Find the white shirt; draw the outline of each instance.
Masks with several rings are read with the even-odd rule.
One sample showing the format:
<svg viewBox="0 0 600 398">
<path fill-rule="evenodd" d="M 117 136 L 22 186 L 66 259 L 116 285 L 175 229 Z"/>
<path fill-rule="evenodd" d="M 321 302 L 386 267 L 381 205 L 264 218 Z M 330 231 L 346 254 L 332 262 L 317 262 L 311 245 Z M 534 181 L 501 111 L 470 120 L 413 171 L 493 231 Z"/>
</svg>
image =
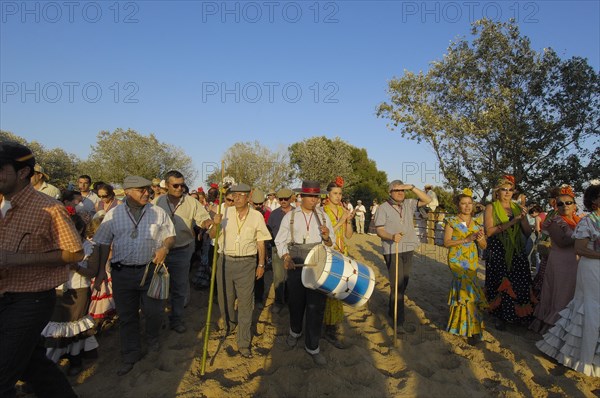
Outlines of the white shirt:
<svg viewBox="0 0 600 398">
<path fill-rule="evenodd" d="M 105 245 L 113 244 L 112 253 L 112 262 L 121 262 L 128 265 L 142 265 L 151 261 L 155 252 L 163 243 L 166 238 L 176 236 L 175 228 L 168 214 L 160 207 L 150 204 L 144 206 L 142 215 L 138 222 L 137 228 L 135 227 L 134 218 L 129 209 L 128 204 L 124 204 L 109 210 L 94 236 L 94 242 Z M 137 237 L 132 237 L 133 231 L 137 229 Z"/>
<path fill-rule="evenodd" d="M 289 252 L 288 245 L 291 241 L 290 221 L 293 213 L 294 215 L 294 242 L 300 244 L 319 243 L 322 241 L 319 224 L 316 220 L 318 216 L 321 224 L 327 226 L 330 232 L 330 236 L 334 236 L 332 224 L 330 218 L 326 215 L 322 209 L 317 209 L 309 214 L 303 212 L 299 205 L 297 208 L 287 213 L 282 219 L 278 233 L 275 239 L 275 243 L 277 248 L 277 252 L 280 258 Z"/>
</svg>

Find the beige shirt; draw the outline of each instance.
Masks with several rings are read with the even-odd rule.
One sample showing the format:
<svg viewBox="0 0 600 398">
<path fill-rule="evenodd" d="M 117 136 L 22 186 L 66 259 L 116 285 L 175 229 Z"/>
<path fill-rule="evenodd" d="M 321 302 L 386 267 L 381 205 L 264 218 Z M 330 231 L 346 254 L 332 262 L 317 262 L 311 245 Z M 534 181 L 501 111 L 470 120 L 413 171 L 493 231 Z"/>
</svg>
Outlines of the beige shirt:
<svg viewBox="0 0 600 398">
<path fill-rule="evenodd" d="M 200 227 L 204 221 L 211 219 L 208 213 L 204 208 L 196 199 L 184 195 L 178 204 L 174 206 L 168 199 L 168 195 L 161 195 L 152 202 L 167 212 L 174 224 L 176 232 L 175 248 L 185 246 L 194 242 L 195 238 L 193 228 L 194 224 Z"/>
<path fill-rule="evenodd" d="M 59 189 L 53 185 L 46 182 L 43 182 L 39 190 L 39 192 L 41 192 L 55 199 L 60 200 L 61 198 L 61 193 Z"/>
<path fill-rule="evenodd" d="M 253 209 L 249 209 L 246 217 L 242 220 L 239 219 L 236 208 L 232 206 L 226 209 L 223 216 L 222 227 L 222 233 L 219 238 L 219 253 L 223 253 L 231 256 L 249 256 L 257 254 L 257 242 L 271 240 L 271 235 L 266 226 L 263 215 L 259 212 Z"/>
</svg>

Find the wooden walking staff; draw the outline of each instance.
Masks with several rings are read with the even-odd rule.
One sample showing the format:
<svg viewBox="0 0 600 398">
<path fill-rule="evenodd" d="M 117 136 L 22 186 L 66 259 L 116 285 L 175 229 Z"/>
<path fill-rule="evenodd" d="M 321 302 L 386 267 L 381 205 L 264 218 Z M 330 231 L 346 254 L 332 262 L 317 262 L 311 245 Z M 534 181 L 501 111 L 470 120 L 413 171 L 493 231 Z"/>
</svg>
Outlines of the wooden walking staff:
<svg viewBox="0 0 600 398">
<path fill-rule="evenodd" d="M 216 277 L 216 267 L 218 255 L 218 246 L 219 236 L 221 231 L 220 224 L 215 225 L 215 234 L 214 253 L 212 263 L 211 276 L 209 292 L 209 298 L 206 323 L 201 366 L 201 376 L 205 375 L 205 369 L 207 356 L 208 344 L 210 332 L 210 324 L 212 312 L 212 307 L 214 292 L 214 288 Z M 221 209 L 224 195 L 228 188 L 234 183 L 233 179 L 226 181 L 226 178 L 222 178 L 222 182 L 219 186 L 219 203 L 217 212 L 217 216 L 221 214 Z M 224 170 L 224 162 L 222 162 L 221 172 L 223 176 Z"/>
<path fill-rule="evenodd" d="M 396 242 L 395 263 L 395 282 L 394 287 L 395 291 L 394 304 L 394 337 L 393 341 L 394 347 L 397 347 L 397 323 L 398 301 L 398 277 L 399 255 L 399 242 Z"/>
</svg>

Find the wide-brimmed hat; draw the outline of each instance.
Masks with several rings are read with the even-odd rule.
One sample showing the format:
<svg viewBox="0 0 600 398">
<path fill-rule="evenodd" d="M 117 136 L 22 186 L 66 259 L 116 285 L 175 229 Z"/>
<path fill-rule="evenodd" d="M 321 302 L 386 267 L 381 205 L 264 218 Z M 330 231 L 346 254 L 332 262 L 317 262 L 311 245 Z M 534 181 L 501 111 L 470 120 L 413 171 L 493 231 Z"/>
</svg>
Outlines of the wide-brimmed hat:
<svg viewBox="0 0 600 398">
<path fill-rule="evenodd" d="M 50 178 L 48 174 L 46 173 L 45 172 L 44 168 L 39 164 L 35 164 L 34 168 L 34 172 L 42 174 L 42 175 L 45 180 L 45 181 L 49 181 Z"/>
<path fill-rule="evenodd" d="M 315 181 L 303 181 L 300 193 L 302 195 L 317 196 L 321 195 L 321 191 L 319 182 Z"/>
<path fill-rule="evenodd" d="M 149 180 L 140 176 L 128 176 L 124 178 L 123 189 L 137 188 L 150 187 L 153 183 Z"/>
</svg>

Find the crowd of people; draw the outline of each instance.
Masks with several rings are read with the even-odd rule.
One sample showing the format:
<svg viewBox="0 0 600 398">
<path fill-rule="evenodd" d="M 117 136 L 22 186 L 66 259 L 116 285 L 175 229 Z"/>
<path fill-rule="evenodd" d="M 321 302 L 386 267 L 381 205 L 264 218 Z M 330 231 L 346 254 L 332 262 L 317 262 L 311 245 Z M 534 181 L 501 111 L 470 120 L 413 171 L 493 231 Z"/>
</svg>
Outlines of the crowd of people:
<svg viewBox="0 0 600 398">
<path fill-rule="evenodd" d="M 422 189 L 395 179 L 388 186 L 389 197 L 370 206 L 370 222 L 365 232 L 366 208 L 359 199 L 354 208 L 343 195 L 344 180 L 339 176 L 322 191 L 318 182 L 305 180 L 297 191 L 286 187 L 266 192 L 240 182 L 225 187 L 213 183 L 206 192 L 201 188 L 190 192 L 183 174 L 174 170 L 151 180 L 138 176 L 126 176 L 119 189 L 81 174 L 75 187 L 61 191 L 47 182 L 49 178 L 28 147 L 7 141 L 0 144 L 0 396 L 15 396 L 15 383 L 21 379 L 37 396 L 76 396 L 57 364 L 60 359 L 68 358 L 68 375 L 76 375 L 83 369 L 83 359 L 97 356 L 97 334 L 116 322 L 119 328 L 121 364 L 116 373 L 124 377 L 148 351 L 159 351 L 163 316 L 167 307 L 169 327 L 174 333 L 185 334 L 184 310 L 190 299 L 190 289 L 208 288 L 214 262 L 221 329 L 225 334 L 236 333 L 240 357 L 252 358 L 252 311 L 265 307 L 264 271 L 273 270 L 274 315 L 289 307 L 289 332 L 285 344 L 294 348 L 304 334 L 304 349 L 318 367 L 328 365 L 320 350 L 321 337 L 340 350 L 348 347 L 339 324 L 344 322 L 343 302 L 303 285 L 302 266 L 315 247 L 322 245 L 346 257 L 353 233 L 378 235 L 390 282 L 388 317 L 397 333 L 414 333 L 415 327 L 405 321 L 404 296 L 409 281 L 414 253 L 422 242 L 442 244 L 448 248 L 448 265 L 453 277 L 448 300 L 450 310 L 447 331 L 466 338 L 473 346 L 483 339 L 485 312 L 492 315 L 496 330 L 523 324 L 543 336 L 536 346 L 547 355 L 583 374 L 600 377 L 600 185 L 589 185 L 582 198 L 588 214 L 581 217 L 576 207 L 576 195 L 568 185 L 551 190 L 550 211 L 515 200 L 516 181 L 510 175 L 498 180 L 492 201 L 479 209 L 468 189 L 454 198 L 458 213 L 442 219 L 436 194 L 430 185 Z M 164 264 L 169 274 L 169 298 L 158 297 L 150 292 L 153 276 Z M 476 273 L 485 263 L 485 284 L 481 286 Z M 145 322 L 145 340 L 141 338 L 141 315 Z"/>
</svg>

